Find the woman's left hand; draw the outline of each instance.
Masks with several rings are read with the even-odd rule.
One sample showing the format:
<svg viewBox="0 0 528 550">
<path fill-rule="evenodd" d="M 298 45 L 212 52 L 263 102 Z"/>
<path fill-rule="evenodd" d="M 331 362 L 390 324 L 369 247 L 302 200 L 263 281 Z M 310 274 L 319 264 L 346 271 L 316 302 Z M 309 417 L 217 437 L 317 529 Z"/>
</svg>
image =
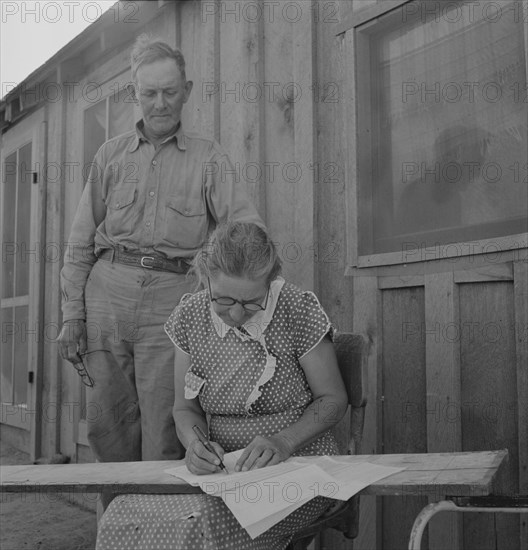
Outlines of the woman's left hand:
<svg viewBox="0 0 528 550">
<path fill-rule="evenodd" d="M 256 469 L 277 464 L 289 458 L 293 452 L 290 445 L 287 440 L 278 434 L 268 437 L 256 436 L 253 440 L 244 450 L 235 466 L 235 471 L 244 471 Z"/>
</svg>

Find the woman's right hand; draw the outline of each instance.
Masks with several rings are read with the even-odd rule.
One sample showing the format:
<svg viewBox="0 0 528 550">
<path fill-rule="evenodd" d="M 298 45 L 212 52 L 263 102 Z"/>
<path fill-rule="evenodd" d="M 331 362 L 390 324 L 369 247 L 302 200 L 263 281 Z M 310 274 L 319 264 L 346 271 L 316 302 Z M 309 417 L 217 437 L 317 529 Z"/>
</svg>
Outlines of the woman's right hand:
<svg viewBox="0 0 528 550">
<path fill-rule="evenodd" d="M 217 473 L 221 471 L 220 462 L 218 458 L 212 453 L 208 451 L 199 439 L 193 439 L 187 448 L 186 452 L 185 461 L 187 467 L 190 472 L 197 475 L 201 475 Z M 212 445 L 220 458 L 223 460 L 224 451 L 220 445 L 215 442 L 211 442 Z"/>
</svg>

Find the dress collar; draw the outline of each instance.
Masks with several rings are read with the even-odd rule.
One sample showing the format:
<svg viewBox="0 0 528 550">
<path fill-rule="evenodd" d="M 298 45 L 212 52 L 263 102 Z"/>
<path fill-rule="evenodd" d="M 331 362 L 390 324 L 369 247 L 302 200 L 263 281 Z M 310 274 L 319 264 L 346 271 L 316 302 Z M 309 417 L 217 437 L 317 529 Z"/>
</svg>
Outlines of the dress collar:
<svg viewBox="0 0 528 550">
<path fill-rule="evenodd" d="M 242 326 L 243 332 L 237 328 L 227 325 L 218 315 L 214 310 L 211 302 L 210 307 L 211 319 L 217 333 L 220 338 L 225 338 L 229 331 L 233 331 L 240 339 L 244 340 L 249 338 L 260 341 L 263 336 L 264 332 L 271 322 L 278 300 L 280 293 L 285 281 L 282 277 L 278 277 L 271 282 L 269 291 L 268 302 L 265 310 L 259 311 L 246 322 Z"/>
<path fill-rule="evenodd" d="M 137 150 L 141 141 L 149 141 L 144 132 L 144 122 L 145 121 L 141 120 L 135 124 L 135 133 L 133 136 L 132 142 L 129 148 L 129 152 L 133 152 Z M 186 149 L 186 137 L 183 132 L 181 120 L 176 130 L 173 134 L 167 137 L 162 143 L 163 144 L 175 138 L 177 147 L 184 152 Z"/>
</svg>

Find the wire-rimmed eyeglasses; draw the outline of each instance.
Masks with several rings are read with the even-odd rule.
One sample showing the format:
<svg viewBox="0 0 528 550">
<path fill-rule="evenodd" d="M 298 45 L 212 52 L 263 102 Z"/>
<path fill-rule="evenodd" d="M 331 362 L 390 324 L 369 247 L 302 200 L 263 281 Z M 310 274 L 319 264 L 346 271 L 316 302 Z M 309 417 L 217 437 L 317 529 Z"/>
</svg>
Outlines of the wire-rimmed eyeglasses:
<svg viewBox="0 0 528 550">
<path fill-rule="evenodd" d="M 81 378 L 83 384 L 88 387 L 94 387 L 94 381 L 91 376 L 90 376 L 86 367 L 86 363 L 84 357 L 92 353 L 100 351 L 107 351 L 105 350 L 91 350 L 93 351 L 88 351 L 78 355 L 81 357 L 81 362 L 73 363 L 73 366 Z"/>
<path fill-rule="evenodd" d="M 264 305 L 261 305 L 260 303 L 249 301 L 242 301 L 235 299 L 231 297 L 221 297 L 213 298 L 211 290 L 210 280 L 211 279 L 207 278 L 209 291 L 210 300 L 216 303 L 221 306 L 228 307 L 234 306 L 237 303 L 241 305 L 245 311 L 253 313 L 265 310 L 267 306 L 270 288 L 268 287 L 266 294 Z"/>
</svg>

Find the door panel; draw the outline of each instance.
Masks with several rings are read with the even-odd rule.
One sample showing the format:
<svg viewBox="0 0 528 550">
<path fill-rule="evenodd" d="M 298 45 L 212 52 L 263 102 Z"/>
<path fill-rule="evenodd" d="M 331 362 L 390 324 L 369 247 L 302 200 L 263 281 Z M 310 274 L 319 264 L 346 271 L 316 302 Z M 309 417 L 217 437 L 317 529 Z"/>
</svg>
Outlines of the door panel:
<svg viewBox="0 0 528 550">
<path fill-rule="evenodd" d="M 36 383 L 37 379 L 39 347 L 42 343 L 40 321 L 41 310 L 40 299 L 40 272 L 44 264 L 39 257 L 41 244 L 45 236 L 41 234 L 43 217 L 41 172 L 43 163 L 45 127 L 43 110 L 34 113 L 16 124 L 2 135 L 2 154 L 0 158 L 2 176 L 0 190 L 0 231 L 2 238 L 2 266 L 0 270 L 0 305 L 2 338 L 1 349 L 1 399 L 0 422 L 30 431 L 30 448 L 26 450 L 34 457 L 40 435 L 38 401 L 40 393 Z"/>
</svg>

